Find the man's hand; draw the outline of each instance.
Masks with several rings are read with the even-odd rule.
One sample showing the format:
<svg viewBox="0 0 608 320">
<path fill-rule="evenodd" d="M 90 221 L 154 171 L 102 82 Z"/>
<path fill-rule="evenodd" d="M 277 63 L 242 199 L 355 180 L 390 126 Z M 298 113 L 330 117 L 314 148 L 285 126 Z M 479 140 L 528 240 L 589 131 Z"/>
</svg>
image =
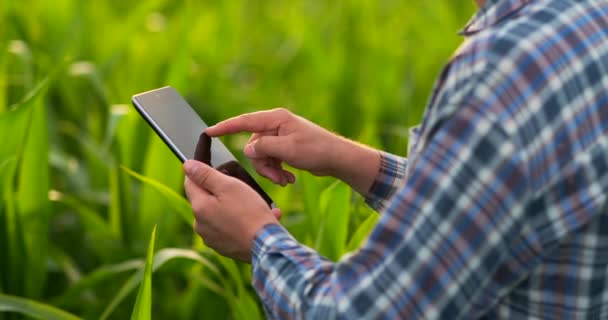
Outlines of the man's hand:
<svg viewBox="0 0 608 320">
<path fill-rule="evenodd" d="M 295 168 L 306 170 L 316 175 L 328 175 L 336 177 L 348 183 L 356 190 L 363 194 L 368 191 L 379 169 L 380 156 L 376 150 L 358 144 L 334 134 L 303 118 L 293 114 L 285 109 L 280 108 L 272 110 L 245 114 L 221 122 L 209 128 L 205 131 L 208 135 L 214 137 L 241 132 L 249 132 L 253 134 L 244 149 L 244 153 L 251 161 L 256 171 L 261 175 L 280 185 L 284 185 L 295 182 L 295 176 L 281 167 L 283 162 Z"/>
<path fill-rule="evenodd" d="M 193 160 L 187 160 L 184 165 L 184 170 L 186 174 L 185 185 L 185 190 L 193 209 L 195 217 L 194 229 L 204 240 L 207 245 L 223 255 L 246 262 L 251 262 L 251 253 L 254 236 L 264 225 L 276 223 L 281 211 L 277 209 L 270 209 L 264 200 L 253 190 L 249 186 L 237 179 L 226 175 L 200 162 Z"/>
</svg>

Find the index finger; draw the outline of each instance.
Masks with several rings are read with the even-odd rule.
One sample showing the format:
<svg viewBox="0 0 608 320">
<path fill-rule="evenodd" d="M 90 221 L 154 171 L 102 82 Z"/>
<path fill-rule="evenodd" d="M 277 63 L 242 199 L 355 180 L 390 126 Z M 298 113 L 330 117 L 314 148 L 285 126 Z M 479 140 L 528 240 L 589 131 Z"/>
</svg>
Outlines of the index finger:
<svg viewBox="0 0 608 320">
<path fill-rule="evenodd" d="M 262 111 L 240 115 L 220 122 L 215 125 L 208 128 L 205 131 L 208 135 L 214 137 L 243 132 L 257 133 L 262 132 L 276 131 L 284 118 L 282 112 L 277 112 L 277 110 L 271 110 L 269 111 Z"/>
</svg>

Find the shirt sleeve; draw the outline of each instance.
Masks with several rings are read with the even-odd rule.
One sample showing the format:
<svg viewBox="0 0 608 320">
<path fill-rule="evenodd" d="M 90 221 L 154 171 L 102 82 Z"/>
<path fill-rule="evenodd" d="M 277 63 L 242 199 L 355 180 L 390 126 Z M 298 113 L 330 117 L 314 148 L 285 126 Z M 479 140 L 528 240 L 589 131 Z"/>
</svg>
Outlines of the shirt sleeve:
<svg viewBox="0 0 608 320">
<path fill-rule="evenodd" d="M 528 191 L 527 173 L 516 141 L 496 122 L 465 110 L 432 125 L 415 160 L 409 162 L 407 180 L 398 190 L 366 242 L 357 252 L 346 256 L 336 263 L 327 260 L 314 251 L 300 244 L 280 225 L 267 225 L 255 236 L 253 252 L 253 285 L 271 318 L 321 319 L 398 318 L 444 318 L 455 319 L 480 317 L 538 263 L 541 255 L 537 236 L 524 217 L 524 208 Z"/>
<path fill-rule="evenodd" d="M 378 212 L 382 212 L 386 207 L 392 197 L 400 187 L 404 185 L 407 165 L 407 159 L 385 152 L 381 152 L 380 168 L 376 177 L 369 191 L 365 196 L 365 201 L 370 207 Z"/>
</svg>

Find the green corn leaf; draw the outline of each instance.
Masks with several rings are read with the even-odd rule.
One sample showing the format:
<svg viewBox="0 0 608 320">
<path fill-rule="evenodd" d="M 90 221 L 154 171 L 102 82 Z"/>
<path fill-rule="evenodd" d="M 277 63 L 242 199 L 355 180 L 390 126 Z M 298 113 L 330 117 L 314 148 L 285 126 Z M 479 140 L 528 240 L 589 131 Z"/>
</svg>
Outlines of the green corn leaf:
<svg viewBox="0 0 608 320">
<path fill-rule="evenodd" d="M 41 99 L 44 89 L 42 89 L 27 103 L 32 103 L 32 113 L 28 132 L 19 166 L 16 203 L 23 223 L 25 242 L 26 240 L 28 262 L 25 267 L 26 275 L 26 292 L 29 297 L 39 296 L 46 277 L 46 256 L 48 239 L 48 210 L 49 172 L 48 159 L 49 149 L 47 133 L 46 111 Z"/>
<path fill-rule="evenodd" d="M 351 188 L 342 182 L 336 181 L 321 193 L 320 201 L 321 209 L 323 215 L 317 240 L 317 247 L 321 253 L 325 255 L 330 259 L 336 262 L 345 251 L 346 241 L 347 241 L 351 202 Z"/>
<path fill-rule="evenodd" d="M 142 174 L 161 183 L 170 189 L 175 190 L 182 188 L 184 179 L 183 173 L 178 160 L 161 139 L 149 129 L 150 134 L 153 134 L 145 157 Z M 152 225 L 158 224 L 160 235 L 174 234 L 177 233 L 178 221 L 175 216 L 166 214 L 170 210 L 176 205 L 172 202 L 158 195 L 158 189 L 148 184 L 144 184 L 141 189 L 139 203 L 139 227 L 140 233 L 145 232 L 150 229 Z M 159 245 L 163 246 L 174 245 L 173 238 L 159 238 Z"/>
<path fill-rule="evenodd" d="M 146 148 L 149 128 L 138 113 L 130 106 L 122 105 L 124 106 L 113 106 L 112 111 L 113 116 L 109 119 L 113 119 L 116 121 L 115 130 L 110 136 L 113 143 L 111 149 L 116 158 L 118 163 L 133 170 L 141 171 Z M 139 239 L 138 235 L 139 227 L 139 210 L 137 210 L 137 205 L 139 201 L 139 194 L 135 192 L 137 186 L 133 182 L 130 175 L 118 166 L 117 171 L 119 180 L 117 185 L 114 177 L 111 176 L 110 183 L 110 192 L 119 192 L 118 196 L 112 196 L 112 207 L 110 213 L 110 221 L 113 228 L 117 228 L 120 222 L 121 233 L 125 242 L 132 243 L 134 239 Z M 116 201 L 120 201 L 120 208 L 114 208 Z M 108 131 L 113 130 L 110 125 Z"/>
<path fill-rule="evenodd" d="M 218 260 L 226 271 L 227 271 L 236 287 L 237 290 L 236 295 L 240 296 L 245 289 L 243 280 L 237 264 L 233 259 L 229 258 L 220 255 L 216 255 Z"/>
<path fill-rule="evenodd" d="M 372 213 L 365 219 L 363 223 L 360 224 L 349 241 L 346 247 L 345 251 L 349 252 L 353 251 L 357 249 L 361 246 L 363 242 L 368 236 L 375 226 L 380 216 L 380 215 L 376 213 Z"/>
<path fill-rule="evenodd" d="M 310 223 L 309 230 L 318 230 L 322 217 L 322 213 L 320 209 L 319 200 L 320 193 L 321 191 L 321 187 L 318 182 L 317 179 L 308 173 L 301 171 L 297 173 L 299 173 L 298 180 L 301 184 L 302 188 L 302 195 L 304 204 L 304 208 L 305 212 L 309 215 L 310 219 Z"/>
<path fill-rule="evenodd" d="M 51 243 L 49 246 L 49 258 L 63 273 L 67 279 L 70 284 L 74 283 L 79 282 L 82 277 L 82 273 L 80 269 L 72 257 L 71 257 L 63 250 L 55 245 Z"/>
<path fill-rule="evenodd" d="M 121 175 L 121 171 L 119 167 L 113 164 L 109 170 L 109 189 L 110 193 L 109 216 L 109 223 L 111 230 L 111 234 L 118 239 L 123 239 L 122 224 L 123 218 L 122 220 L 121 186 L 120 179 Z"/>
<path fill-rule="evenodd" d="M 90 239 L 94 252 L 105 260 L 111 260 L 121 249 L 120 244 L 120 240 L 111 227 L 95 210 L 89 207 L 77 197 L 71 195 L 59 193 L 58 191 L 52 190 L 49 194 L 52 201 L 62 204 L 74 210 L 86 232 L 86 236 Z"/>
<path fill-rule="evenodd" d="M 260 308 L 256 302 L 253 298 L 248 292 L 244 291 L 241 295 L 232 299 L 230 303 L 232 307 L 234 317 L 239 319 L 258 320 L 262 320 L 263 319 Z"/>
<path fill-rule="evenodd" d="M 0 114 L 0 135 L 13 138 L 4 140 L 4 146 L 0 150 L 0 162 L 4 163 L 0 178 L 2 185 L 0 192 L 1 199 L 4 203 L 3 208 L 0 212 L 0 220 L 4 234 L 1 236 L 6 240 L 0 246 L 8 262 L 3 278 L 5 290 L 14 293 L 26 293 L 30 296 L 36 296 L 44 280 L 45 270 L 45 264 L 40 261 L 44 259 L 44 251 L 39 251 L 46 241 L 39 241 L 47 233 L 36 234 L 40 221 L 34 218 L 30 221 L 24 221 L 24 216 L 20 213 L 20 209 L 26 211 L 34 206 L 39 207 L 45 201 L 40 192 L 48 182 L 48 176 L 42 175 L 39 187 L 34 185 L 33 177 L 23 169 L 17 187 L 13 180 L 23 167 L 25 162 L 32 162 L 31 148 L 36 146 L 36 134 L 29 133 L 33 122 L 40 123 L 40 106 L 35 106 L 42 92 L 49 82 L 49 76 L 28 93 L 20 103 L 12 107 L 11 111 Z M 32 202 L 33 206 L 25 204 L 14 194 L 20 195 L 31 191 L 33 196 Z M 46 150 L 43 143 L 41 147 L 42 158 L 46 155 Z M 23 230 L 33 226 L 34 230 L 30 233 Z M 35 110 L 37 112 L 36 121 L 32 121 Z M 47 162 L 43 162 L 40 167 L 46 166 Z M 41 208 L 44 216 L 45 208 Z"/>
<path fill-rule="evenodd" d="M 219 276 L 219 269 L 211 262 L 194 251 L 185 249 L 170 248 L 161 250 L 155 255 L 152 270 L 153 272 L 168 262 L 175 259 L 185 259 L 200 263 L 206 267 L 216 276 Z M 106 319 L 111 315 L 116 308 L 137 286 L 142 281 L 144 270 L 140 270 L 128 279 L 105 309 L 100 318 L 101 320 Z M 203 276 L 200 276 L 206 279 L 205 281 L 213 283 L 213 281 Z"/>
<path fill-rule="evenodd" d="M 0 114 L 6 110 L 7 106 L 7 90 L 4 89 L 7 88 L 8 78 L 7 71 L 6 73 L 8 58 L 7 60 L 8 51 L 4 50 L 0 50 Z M 0 17 L 5 15 L 2 9 L 2 5 L 0 5 Z"/>
<path fill-rule="evenodd" d="M 17 155 L 14 155 L 5 157 L 0 168 L 0 260 L 6 263 L 0 263 L 0 292 L 23 293 L 23 285 L 21 281 L 23 274 L 23 265 L 25 262 L 25 258 L 23 254 L 25 247 L 25 242 L 23 238 L 19 215 L 17 214 L 14 193 L 14 177 L 16 173 L 18 161 Z M 3 127 L 2 122 L 7 118 L 6 115 L 0 118 L 0 129 Z M 16 124 L 20 118 L 16 118 Z"/>
<path fill-rule="evenodd" d="M 221 278 L 222 283 L 224 287 L 229 288 L 235 287 L 236 291 L 230 290 L 225 290 L 222 296 L 224 296 L 230 308 L 233 318 L 238 319 L 262 319 L 261 311 L 246 286 L 250 281 L 245 281 L 239 270 L 237 263 L 232 259 L 217 255 L 219 261 L 230 276 Z"/>
<path fill-rule="evenodd" d="M 25 293 L 30 297 L 36 297 L 40 295 L 46 280 L 46 263 L 48 239 L 48 212 L 49 168 L 48 164 L 49 148 L 46 113 L 42 98 L 46 92 L 49 85 L 64 67 L 67 60 L 54 68 L 52 72 L 35 86 L 15 108 L 24 109 L 29 109 L 30 114 L 27 126 L 18 129 L 25 131 L 18 162 L 18 176 L 15 201 L 17 211 L 20 217 L 22 232 L 25 245 L 25 257 L 28 263 L 22 266 L 26 275 L 23 279 L 25 286 Z"/>
<path fill-rule="evenodd" d="M 140 286 L 135 305 L 131 316 L 131 320 L 151 320 L 152 298 L 152 279 L 154 255 L 154 245 L 156 234 L 156 225 L 153 229 L 147 253 L 147 256 L 145 268 L 143 276 L 143 280 Z"/>
<path fill-rule="evenodd" d="M 187 75 L 190 68 L 191 56 L 189 37 L 192 32 L 193 18 L 196 11 L 192 9 L 193 1 L 189 1 L 184 1 L 182 16 L 179 35 L 175 42 L 176 49 L 173 63 L 167 75 L 166 83 L 171 85 L 179 91 L 184 91 L 186 88 L 188 83 L 186 74 Z"/>
<path fill-rule="evenodd" d="M 0 168 L 0 183 L 2 184 L 0 190 L 0 201 L 4 202 L 0 208 L 0 250 L 0 258 L 7 263 L 0 264 L 1 271 L 0 276 L 1 287 L 3 292 L 19 293 L 23 294 L 23 284 L 21 280 L 23 276 L 23 266 L 25 259 L 23 253 L 25 249 L 25 242 L 23 237 L 20 219 L 15 207 L 13 179 L 17 168 L 17 156 L 5 160 Z"/>
<path fill-rule="evenodd" d="M 22 314 L 33 318 L 49 320 L 78 320 L 81 319 L 67 312 L 48 305 L 31 300 L 11 295 L 0 294 L 0 312 L 13 312 Z"/>
<path fill-rule="evenodd" d="M 144 176 L 133 171 L 121 165 L 121 167 L 124 171 L 133 177 L 151 187 L 167 198 L 167 200 L 173 204 L 173 208 L 181 217 L 183 221 L 189 225 L 193 225 L 194 220 L 191 207 L 188 201 L 187 201 L 180 195 L 170 188 L 163 184 L 151 178 Z"/>
<path fill-rule="evenodd" d="M 10 158 L 16 157 L 21 151 L 31 116 L 33 106 L 29 104 L 24 104 L 12 108 L 10 111 L 0 114 L 0 133 L 7 137 L 11 136 L 11 139 L 3 139 L 3 148 L 0 148 L 0 162 Z"/>
<path fill-rule="evenodd" d="M 65 292 L 60 296 L 52 300 L 52 304 L 55 305 L 64 307 L 73 306 L 79 304 L 81 295 L 88 290 L 92 290 L 97 287 L 102 285 L 126 272 L 140 269 L 145 263 L 139 259 L 134 260 L 129 260 L 116 264 L 102 266 L 82 278 Z"/>
</svg>

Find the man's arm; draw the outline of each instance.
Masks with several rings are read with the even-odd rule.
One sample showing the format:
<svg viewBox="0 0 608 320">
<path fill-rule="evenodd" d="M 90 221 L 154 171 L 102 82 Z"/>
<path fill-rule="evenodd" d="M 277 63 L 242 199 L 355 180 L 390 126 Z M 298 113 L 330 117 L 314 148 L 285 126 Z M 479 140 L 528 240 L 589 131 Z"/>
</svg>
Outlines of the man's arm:
<svg viewBox="0 0 608 320">
<path fill-rule="evenodd" d="M 524 217 L 528 189 L 526 170 L 516 142 L 495 122 L 463 111 L 436 125 L 432 136 L 427 137 L 415 162 L 409 164 L 407 181 L 387 207 L 386 211 L 365 244 L 358 252 L 334 264 L 297 242 L 278 224 L 265 225 L 254 239 L 253 264 L 253 284 L 271 316 L 282 318 L 373 318 L 385 316 L 396 318 L 440 317 L 453 319 L 483 315 L 515 283 L 537 264 L 540 258 L 538 239 Z"/>
<path fill-rule="evenodd" d="M 274 182 L 282 185 L 295 182 L 295 177 L 281 167 L 283 162 L 296 168 L 306 170 L 316 175 L 325 176 L 332 176 L 342 180 L 351 186 L 354 190 L 367 197 L 369 204 L 377 210 L 383 208 L 385 200 L 390 197 L 398 185 L 402 185 L 406 163 L 405 159 L 379 151 L 334 134 L 303 118 L 295 115 L 284 109 L 276 109 L 269 111 L 265 111 L 241 115 L 221 122 L 207 129 L 206 133 L 214 137 L 241 132 L 254 133 L 244 149 L 244 153 L 251 161 L 257 172 Z"/>
</svg>

